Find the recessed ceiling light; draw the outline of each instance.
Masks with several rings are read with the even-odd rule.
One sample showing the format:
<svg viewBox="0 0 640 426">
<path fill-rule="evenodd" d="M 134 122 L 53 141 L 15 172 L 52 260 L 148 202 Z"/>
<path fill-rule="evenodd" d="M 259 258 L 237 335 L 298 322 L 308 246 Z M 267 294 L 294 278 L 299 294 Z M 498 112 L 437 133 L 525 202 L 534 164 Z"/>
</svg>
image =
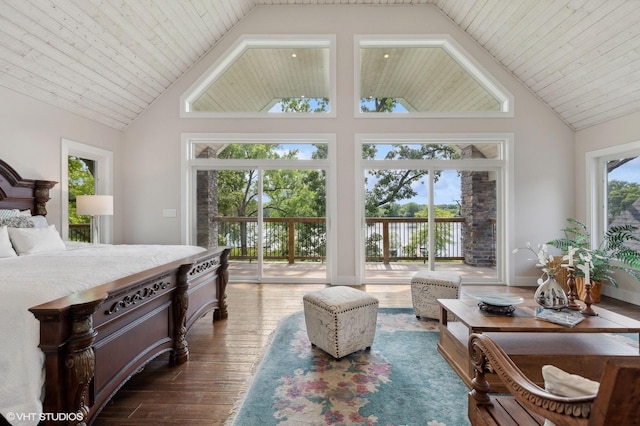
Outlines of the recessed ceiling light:
<svg viewBox="0 0 640 426">
<path fill-rule="evenodd" d="M 296 53 L 292 53 L 291 56 L 292 58 L 296 58 L 297 56 L 297 54 Z"/>
<path fill-rule="evenodd" d="M 389 58 L 390 55 L 388 54 L 384 54 L 383 58 L 385 59 Z"/>
</svg>

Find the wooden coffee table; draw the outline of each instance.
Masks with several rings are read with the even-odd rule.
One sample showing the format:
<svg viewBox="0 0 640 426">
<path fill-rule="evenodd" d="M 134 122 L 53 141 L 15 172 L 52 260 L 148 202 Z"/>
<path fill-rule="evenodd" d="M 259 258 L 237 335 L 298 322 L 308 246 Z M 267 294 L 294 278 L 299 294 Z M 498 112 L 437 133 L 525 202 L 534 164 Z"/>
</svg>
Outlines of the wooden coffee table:
<svg viewBox="0 0 640 426">
<path fill-rule="evenodd" d="M 552 364 L 566 371 L 596 380 L 600 380 L 606 359 L 614 357 L 637 357 L 640 363 L 640 354 L 638 350 L 605 333 L 637 333 L 640 337 L 640 322 L 604 309 L 594 306 L 598 316 L 588 316 L 574 327 L 567 327 L 544 321 L 535 318 L 535 308 L 539 306 L 532 300 L 517 306 L 513 316 L 486 313 L 478 308 L 476 299 L 437 299 L 441 307 L 440 334 L 438 350 L 469 388 L 474 374 L 469 358 L 467 346 L 470 333 L 482 333 L 489 336 L 500 345 L 527 377 L 540 386 L 544 386 L 540 368 L 546 364 Z M 505 390 L 498 378 L 488 378 L 492 388 L 499 392 Z"/>
</svg>

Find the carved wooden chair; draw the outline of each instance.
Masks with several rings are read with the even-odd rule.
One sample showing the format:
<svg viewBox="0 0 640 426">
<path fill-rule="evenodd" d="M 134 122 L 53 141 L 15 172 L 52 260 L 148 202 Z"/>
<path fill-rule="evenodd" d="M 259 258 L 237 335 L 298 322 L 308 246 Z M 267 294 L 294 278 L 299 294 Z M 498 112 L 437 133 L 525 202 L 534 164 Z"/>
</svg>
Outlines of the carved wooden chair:
<svg viewBox="0 0 640 426">
<path fill-rule="evenodd" d="M 473 387 L 468 398 L 468 416 L 472 425 L 540 425 L 547 419 L 557 425 L 640 425 L 640 357 L 609 359 L 601 379 L 597 395 L 580 397 L 561 397 L 546 391 L 529 380 L 498 345 L 488 337 L 480 334 L 472 334 L 469 339 L 469 354 L 475 369 L 475 377 L 472 382 Z M 510 395 L 491 395 L 490 386 L 485 377 L 486 373 L 495 373 L 509 390 Z"/>
</svg>

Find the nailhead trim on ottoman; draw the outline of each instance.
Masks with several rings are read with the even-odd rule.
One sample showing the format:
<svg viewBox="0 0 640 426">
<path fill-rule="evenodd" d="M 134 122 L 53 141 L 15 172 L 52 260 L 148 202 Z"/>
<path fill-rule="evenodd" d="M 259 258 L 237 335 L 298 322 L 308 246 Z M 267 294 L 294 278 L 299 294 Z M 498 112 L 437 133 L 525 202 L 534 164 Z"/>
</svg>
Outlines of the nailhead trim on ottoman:
<svg viewBox="0 0 640 426">
<path fill-rule="evenodd" d="M 357 351 L 370 348 L 374 340 L 379 302 L 376 298 L 362 291 L 346 286 L 334 286 L 306 294 L 303 298 L 305 321 L 308 337 L 311 343 L 338 359 Z"/>
<path fill-rule="evenodd" d="M 436 319 L 440 319 L 440 307 L 436 299 L 455 299 L 459 298 L 459 289 L 461 281 L 461 276 L 455 273 L 434 271 L 419 271 L 411 278 L 411 292 L 414 311 L 416 317 L 422 317 Z"/>
</svg>

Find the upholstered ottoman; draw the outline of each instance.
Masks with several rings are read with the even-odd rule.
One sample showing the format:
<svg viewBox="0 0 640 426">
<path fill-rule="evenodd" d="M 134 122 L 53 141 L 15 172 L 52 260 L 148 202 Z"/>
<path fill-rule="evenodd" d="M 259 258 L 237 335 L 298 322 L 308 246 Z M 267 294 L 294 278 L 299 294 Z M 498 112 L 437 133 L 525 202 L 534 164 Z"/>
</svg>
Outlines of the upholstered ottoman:
<svg viewBox="0 0 640 426">
<path fill-rule="evenodd" d="M 437 299 L 455 299 L 459 298 L 459 289 L 461 280 L 461 276 L 455 273 L 435 271 L 419 271 L 411 278 L 411 292 L 414 311 L 416 317 L 423 317 L 435 319 L 440 319 L 440 307 L 437 302 Z"/>
<path fill-rule="evenodd" d="M 362 291 L 346 286 L 334 286 L 309 293 L 303 296 L 303 300 L 305 320 L 308 337 L 311 343 L 336 358 L 341 358 L 359 350 L 370 348 L 374 339 L 379 301 L 374 297 Z"/>
</svg>

